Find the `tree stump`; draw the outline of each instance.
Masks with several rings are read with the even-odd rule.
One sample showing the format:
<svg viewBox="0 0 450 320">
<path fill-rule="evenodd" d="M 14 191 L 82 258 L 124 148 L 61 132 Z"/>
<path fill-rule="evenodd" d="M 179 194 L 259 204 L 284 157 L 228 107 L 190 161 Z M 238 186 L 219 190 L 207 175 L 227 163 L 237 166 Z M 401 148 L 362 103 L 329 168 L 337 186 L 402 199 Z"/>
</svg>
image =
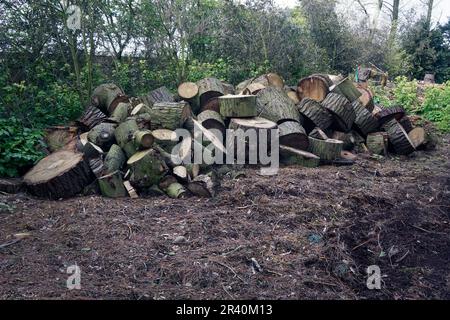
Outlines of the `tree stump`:
<svg viewBox="0 0 450 320">
<path fill-rule="evenodd" d="M 117 171 L 120 171 L 124 165 L 126 161 L 126 156 L 123 151 L 119 146 L 114 144 L 111 147 L 105 158 L 104 163 L 104 171 L 106 174 L 110 174 Z"/>
<path fill-rule="evenodd" d="M 92 106 L 96 107 L 106 114 L 110 114 L 109 111 L 114 111 L 112 104 L 119 98 L 124 96 L 124 92 L 121 88 L 114 84 L 102 84 L 95 89 L 91 98 Z"/>
<path fill-rule="evenodd" d="M 110 198 L 122 198 L 127 196 L 127 191 L 125 188 L 121 171 L 117 171 L 110 174 L 104 176 L 98 179 L 100 190 L 103 196 Z"/>
<path fill-rule="evenodd" d="M 224 88 L 221 81 L 215 78 L 206 78 L 197 82 L 197 85 L 199 89 L 199 95 L 200 107 L 203 107 L 210 99 L 222 96 L 224 95 Z"/>
<path fill-rule="evenodd" d="M 309 151 L 314 154 L 320 157 L 321 160 L 325 160 L 332 161 L 341 157 L 341 153 L 343 150 L 343 142 L 338 140 L 330 139 L 326 140 L 322 140 L 311 138 L 309 138 L 310 142 L 310 146 Z"/>
<path fill-rule="evenodd" d="M 150 114 L 152 130 L 158 129 L 162 129 L 175 130 L 183 127 L 187 119 L 192 116 L 192 110 L 187 102 L 177 102 L 170 103 L 167 102 L 163 103 L 158 103 L 154 104 L 149 113 Z"/>
<path fill-rule="evenodd" d="M 357 100 L 353 102 L 352 106 L 355 112 L 356 116 L 355 120 L 354 125 L 359 132 L 365 136 L 367 136 L 369 133 L 376 132 L 379 127 L 378 120 L 373 116 L 371 112 L 367 109 Z"/>
<path fill-rule="evenodd" d="M 117 143 L 123 150 L 128 158 L 132 156 L 137 150 L 134 141 L 134 135 L 139 129 L 136 120 L 133 118 L 129 118 L 119 125 L 115 131 L 115 136 Z"/>
<path fill-rule="evenodd" d="M 76 121 L 77 125 L 80 126 L 83 131 L 88 131 L 95 127 L 97 125 L 105 121 L 107 117 L 108 116 L 99 109 L 93 106 L 89 106 L 85 111 L 81 117 Z"/>
<path fill-rule="evenodd" d="M 262 90 L 257 94 L 256 104 L 258 116 L 265 118 L 274 122 L 278 124 L 287 120 L 295 121 L 300 122 L 300 114 L 297 108 L 292 100 L 287 96 L 285 92 L 277 88 L 273 87 L 269 87 Z"/>
<path fill-rule="evenodd" d="M 314 75 L 307 77 L 300 80 L 297 87 L 297 93 L 300 100 L 302 100 L 305 98 L 309 98 L 314 100 L 318 102 L 322 102 L 325 99 L 329 92 L 329 88 L 332 84 L 331 80 L 325 75 Z"/>
<path fill-rule="evenodd" d="M 257 115 L 256 108 L 256 97 L 251 95 L 228 95 L 219 98 L 218 101 L 219 101 L 220 115 L 225 118 L 244 118 L 253 117 Z"/>
<path fill-rule="evenodd" d="M 307 134 L 303 127 L 298 122 L 294 121 L 287 121 L 278 125 L 279 131 L 279 143 L 286 146 L 301 150 L 308 150 L 309 144 L 309 139 Z"/>
<path fill-rule="evenodd" d="M 83 154 L 64 150 L 56 152 L 43 159 L 24 176 L 24 181 L 30 193 L 39 197 L 54 199 L 67 198 L 72 196 L 80 192 L 88 185 L 93 182 L 95 178 L 88 164 L 83 158 Z"/>
<path fill-rule="evenodd" d="M 398 122 L 397 120 L 393 119 L 384 124 L 383 129 L 388 133 L 389 137 L 389 141 L 393 148 L 396 153 L 402 155 L 406 155 L 410 154 L 415 151 L 414 143 L 411 140 L 406 132 L 403 128 Z"/>
<path fill-rule="evenodd" d="M 89 132 L 87 137 L 89 141 L 98 146 L 103 150 L 109 150 L 110 146 L 115 143 L 115 132 L 117 125 L 112 123 L 107 123 L 105 122 L 100 124 L 95 127 Z"/>
<path fill-rule="evenodd" d="M 337 130 L 346 132 L 350 131 L 354 122 L 356 118 L 356 114 L 352 106 L 347 99 L 343 96 L 339 94 L 334 93 L 330 93 L 321 104 L 334 115 L 335 121 L 334 125 Z"/>
<path fill-rule="evenodd" d="M 304 98 L 298 106 L 298 110 L 305 119 L 304 124 L 306 130 L 310 132 L 316 127 L 317 127 L 323 130 L 327 130 L 331 126 L 333 122 L 333 117 L 331 113 L 324 107 L 321 104 L 314 100 L 309 98 Z"/>
<path fill-rule="evenodd" d="M 167 165 L 165 163 L 155 150 L 151 149 L 150 150 L 142 151 L 137 153 L 130 158 L 127 163 L 131 170 L 131 173 L 129 181 L 136 188 L 147 188 L 153 185 L 157 185 L 160 179 L 167 173 L 168 169 Z"/>
</svg>

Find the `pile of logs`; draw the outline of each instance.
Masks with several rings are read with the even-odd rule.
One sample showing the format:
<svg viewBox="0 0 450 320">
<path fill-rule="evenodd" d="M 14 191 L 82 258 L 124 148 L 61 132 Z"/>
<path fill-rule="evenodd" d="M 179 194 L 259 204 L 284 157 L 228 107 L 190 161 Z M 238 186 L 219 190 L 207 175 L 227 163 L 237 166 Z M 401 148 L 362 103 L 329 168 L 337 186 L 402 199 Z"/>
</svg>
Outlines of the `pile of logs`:
<svg viewBox="0 0 450 320">
<path fill-rule="evenodd" d="M 32 195 L 53 199 L 67 198 L 80 193 L 96 192 L 110 198 L 127 197 L 136 198 L 140 195 L 164 193 L 173 198 L 180 198 L 191 195 L 206 197 L 214 196 L 218 182 L 217 166 L 204 164 L 178 164 L 173 159 L 173 146 L 181 145 L 178 151 L 179 159 L 185 159 L 191 152 L 197 142 L 194 136 L 195 128 L 203 132 L 202 148 L 211 143 L 225 152 L 226 129 L 257 130 L 276 129 L 279 135 L 280 160 L 283 165 L 300 165 L 306 167 L 316 167 L 322 164 L 347 165 L 354 163 L 358 153 L 385 155 L 390 151 L 405 156 L 428 142 L 426 132 L 421 128 L 413 128 L 402 107 L 384 108 L 374 105 L 372 93 L 367 88 L 358 88 L 346 77 L 315 74 L 300 80 L 296 87 L 286 86 L 282 78 L 272 73 L 244 81 L 235 87 L 214 78 L 205 78 L 196 83 L 190 82 L 179 85 L 176 96 L 165 87 L 154 90 L 141 98 L 129 97 L 115 84 L 104 84 L 95 89 L 90 104 L 76 123 L 78 135 L 65 146 L 42 160 L 24 176 L 23 184 Z M 179 128 L 187 129 L 191 136 L 178 137 L 174 131 Z M 6 191 L 22 189 L 8 184 Z M 246 148 L 258 148 L 258 144 L 248 144 Z M 4 189 L 0 180 L 0 192 Z"/>
</svg>

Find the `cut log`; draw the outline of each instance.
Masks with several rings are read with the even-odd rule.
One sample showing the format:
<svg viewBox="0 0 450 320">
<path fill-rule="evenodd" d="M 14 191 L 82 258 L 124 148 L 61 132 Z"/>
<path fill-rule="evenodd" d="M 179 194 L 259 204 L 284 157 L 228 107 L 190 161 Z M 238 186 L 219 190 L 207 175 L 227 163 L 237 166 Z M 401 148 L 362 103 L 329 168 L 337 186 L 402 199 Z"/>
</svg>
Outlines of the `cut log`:
<svg viewBox="0 0 450 320">
<path fill-rule="evenodd" d="M 16 194 L 22 191 L 24 183 L 22 179 L 17 178 L 7 179 L 0 178 L 0 192 L 3 192 L 11 194 Z"/>
<path fill-rule="evenodd" d="M 150 92 L 145 96 L 141 98 L 144 104 L 152 108 L 154 104 L 161 103 L 173 103 L 175 102 L 175 98 L 173 94 L 165 87 L 164 86 Z"/>
<path fill-rule="evenodd" d="M 209 198 L 215 196 L 215 183 L 212 178 L 211 175 L 199 175 L 189 183 L 187 188 L 190 192 L 196 196 L 201 197 Z"/>
<path fill-rule="evenodd" d="M 132 156 L 137 150 L 134 141 L 134 135 L 139 129 L 136 120 L 133 118 L 129 118 L 119 125 L 115 131 L 115 136 L 117 143 L 123 150 L 128 158 Z"/>
<path fill-rule="evenodd" d="M 111 147 L 105 158 L 104 163 L 104 173 L 106 174 L 110 174 L 117 171 L 120 171 L 123 167 L 126 161 L 126 156 L 122 150 L 119 146 L 114 144 Z"/>
<path fill-rule="evenodd" d="M 328 135 L 321 129 L 318 127 L 317 127 L 313 129 L 309 135 L 309 137 L 315 138 L 316 139 L 325 140 L 329 139 Z"/>
<path fill-rule="evenodd" d="M 318 102 L 322 102 L 325 99 L 329 92 L 330 83 L 332 84 L 331 80 L 326 76 L 317 75 L 314 75 L 301 79 L 298 84 L 297 91 L 298 96 L 301 101 L 305 98 L 309 98 L 314 100 Z"/>
<path fill-rule="evenodd" d="M 135 119 L 138 126 L 139 130 L 150 130 L 151 128 L 151 115 L 148 113 L 141 113 L 137 115 L 133 118 Z"/>
<path fill-rule="evenodd" d="M 224 95 L 224 88 L 221 81 L 215 78 L 206 78 L 197 82 L 197 83 L 199 90 L 200 107 L 203 107 L 210 99 L 222 96 Z"/>
<path fill-rule="evenodd" d="M 120 123 L 124 121 L 125 121 L 128 116 L 129 110 L 131 108 L 131 104 L 130 103 L 126 103 L 122 102 L 120 103 L 119 103 L 113 112 L 111 116 L 108 120 L 115 123 Z"/>
<path fill-rule="evenodd" d="M 60 150 L 77 137 L 78 127 L 62 126 L 54 126 L 45 129 L 44 140 L 50 153 Z"/>
<path fill-rule="evenodd" d="M 104 153 L 102 149 L 98 146 L 90 142 L 87 142 L 84 146 L 81 151 L 83 153 L 86 160 L 102 157 Z"/>
<path fill-rule="evenodd" d="M 208 111 L 204 111 L 197 116 L 197 121 L 204 127 L 209 130 L 214 129 L 220 131 L 224 138 L 226 128 L 225 124 L 220 113 L 214 112 L 216 111 L 206 110 Z"/>
<path fill-rule="evenodd" d="M 178 182 L 176 178 L 174 176 L 170 175 L 165 175 L 167 176 L 162 177 L 159 182 L 158 187 L 162 190 L 167 190 L 167 189 L 170 185 Z"/>
<path fill-rule="evenodd" d="M 156 151 L 152 149 L 143 151 L 137 153 L 130 158 L 127 163 L 131 169 L 130 182 L 135 188 L 147 188 L 153 185 L 157 185 L 160 180 L 168 171 L 168 167 Z"/>
<path fill-rule="evenodd" d="M 297 92 L 290 89 L 286 91 L 287 94 L 290 99 L 296 104 L 300 103 L 300 99 L 298 97 Z"/>
<path fill-rule="evenodd" d="M 332 125 L 333 121 L 333 117 L 331 113 L 324 107 L 321 104 L 314 100 L 309 98 L 304 98 L 297 107 L 304 119 L 304 125 L 307 132 L 311 132 L 315 127 L 317 127 L 323 130 L 327 129 Z"/>
<path fill-rule="evenodd" d="M 152 131 L 152 134 L 155 140 L 155 143 L 165 151 L 171 154 L 174 147 L 179 143 L 179 139 L 177 139 L 177 135 L 174 131 L 165 129 L 160 129 Z"/>
<path fill-rule="evenodd" d="M 113 101 L 110 105 L 108 109 L 108 114 L 111 115 L 113 114 L 117 107 L 120 103 L 124 103 L 129 104 L 129 97 L 125 95 L 121 95 L 114 100 Z"/>
<path fill-rule="evenodd" d="M 350 160 L 351 161 L 355 161 L 357 160 L 357 156 L 354 154 L 348 151 L 342 151 L 341 156 L 342 159 Z"/>
<path fill-rule="evenodd" d="M 322 105 L 326 108 L 333 114 L 335 119 L 334 126 L 337 130 L 346 132 L 350 131 L 354 122 L 356 118 L 356 114 L 352 106 L 349 102 L 347 98 L 339 94 L 331 93 L 323 100 Z"/>
<path fill-rule="evenodd" d="M 363 106 L 364 107 L 370 112 L 372 113 L 374 108 L 374 105 L 373 94 L 370 89 L 361 87 L 362 86 L 358 86 L 357 90 L 358 89 L 362 95 L 359 98 L 359 100 Z"/>
<path fill-rule="evenodd" d="M 104 168 L 104 163 L 101 157 L 97 157 L 99 158 L 93 158 L 89 160 L 89 166 L 96 177 L 99 178 L 103 176 Z"/>
<path fill-rule="evenodd" d="M 100 190 L 103 196 L 111 198 L 121 198 L 127 196 L 127 192 L 124 186 L 122 175 L 122 173 L 118 171 L 109 174 L 104 176 L 98 179 Z"/>
<path fill-rule="evenodd" d="M 88 131 L 95 127 L 97 125 L 105 121 L 107 117 L 108 116 L 99 109 L 98 108 L 93 106 L 89 106 L 85 111 L 81 117 L 76 121 L 77 125 L 84 131 Z"/>
<path fill-rule="evenodd" d="M 330 139 L 326 140 L 321 140 L 312 138 L 308 138 L 310 139 L 310 146 L 309 151 L 314 154 L 320 157 L 321 160 L 329 160 L 331 161 L 340 158 L 341 154 L 343 150 L 343 143 L 342 141 Z"/>
<path fill-rule="evenodd" d="M 280 90 L 284 88 L 284 80 L 277 74 L 273 73 L 269 73 L 259 77 L 252 81 L 252 83 L 260 83 L 267 87 L 274 87 L 280 89 Z"/>
<path fill-rule="evenodd" d="M 183 198 L 186 197 L 187 191 L 184 186 L 179 183 L 172 183 L 164 190 L 170 198 L 177 199 Z"/>
<path fill-rule="evenodd" d="M 286 146 L 280 145 L 280 159 L 282 164 L 289 165 L 299 165 L 304 167 L 313 168 L 320 166 L 320 157 L 317 156 L 311 153 L 296 149 Z"/>
<path fill-rule="evenodd" d="M 158 103 L 154 104 L 150 111 L 149 115 L 150 114 L 152 130 L 158 129 L 162 129 L 175 130 L 183 127 L 187 119 L 192 116 L 192 110 L 187 102 L 170 103 L 166 102 L 164 103 Z"/>
<path fill-rule="evenodd" d="M 405 116 L 400 119 L 399 122 L 405 130 L 408 133 L 412 131 L 414 127 L 410 119 L 406 114 Z"/>
<path fill-rule="evenodd" d="M 383 129 L 388 133 L 389 137 L 389 141 L 393 148 L 396 153 L 402 155 L 406 155 L 410 154 L 415 151 L 414 143 L 411 140 L 406 132 L 403 128 L 398 122 L 398 121 L 394 119 L 384 124 Z"/>
<path fill-rule="evenodd" d="M 92 106 L 96 107 L 102 111 L 103 113 L 108 114 L 110 107 L 117 98 L 124 96 L 124 92 L 121 88 L 114 84 L 102 84 L 95 89 L 91 98 Z"/>
<path fill-rule="evenodd" d="M 256 103 L 257 111 L 258 116 L 265 118 L 274 122 L 278 124 L 282 122 L 287 120 L 300 122 L 300 114 L 297 108 L 292 100 L 287 96 L 285 92 L 279 89 L 273 87 L 269 87 L 260 91 L 257 95 Z"/>
<path fill-rule="evenodd" d="M 215 97 L 213 98 L 212 98 L 207 102 L 204 104 L 200 110 L 198 108 L 196 113 L 198 114 L 199 112 L 208 111 L 208 110 L 220 113 L 219 97 Z"/>
<path fill-rule="evenodd" d="M 139 197 L 139 195 L 138 194 L 129 181 L 124 181 L 123 183 L 125 188 L 127 192 L 130 197 L 130 198 L 134 199 L 138 199 Z"/>
<path fill-rule="evenodd" d="M 268 87 L 261 83 L 251 83 L 239 94 L 244 95 L 255 95 L 260 91 Z"/>
<path fill-rule="evenodd" d="M 145 103 L 141 103 L 139 104 L 133 108 L 130 114 L 130 116 L 136 116 L 142 114 L 149 113 L 151 108 L 144 104 Z"/>
<path fill-rule="evenodd" d="M 357 100 L 351 103 L 356 115 L 354 126 L 362 135 L 366 136 L 370 133 L 376 132 L 379 127 L 378 119 L 374 117 L 371 112 L 367 109 Z"/>
<path fill-rule="evenodd" d="M 30 193 L 37 196 L 53 199 L 66 198 L 70 197 L 82 191 L 88 185 L 93 182 L 95 178 L 88 164 L 83 158 L 83 154 L 64 150 L 56 152 L 43 159 L 24 176 L 24 181 Z"/>
<path fill-rule="evenodd" d="M 367 136 L 367 147 L 370 152 L 374 154 L 387 156 L 388 140 L 389 142 L 388 134 L 384 132 L 375 132 L 377 133 L 372 133 Z"/>
<path fill-rule="evenodd" d="M 180 182 L 184 183 L 188 182 L 189 178 L 188 173 L 186 167 L 182 166 L 178 166 L 173 168 L 173 174 Z"/>
<path fill-rule="evenodd" d="M 112 123 L 107 123 L 105 122 L 98 125 L 91 130 L 88 134 L 88 140 L 99 147 L 104 150 L 109 150 L 110 146 L 115 143 L 115 132 L 117 125 Z"/>
<path fill-rule="evenodd" d="M 198 95 L 199 91 L 199 88 L 197 84 L 192 82 L 186 82 L 181 84 L 178 88 L 178 95 L 184 100 L 188 101 L 194 98 Z"/>
<path fill-rule="evenodd" d="M 353 133 L 346 133 L 338 131 L 334 131 L 331 137 L 334 140 L 338 140 L 343 142 L 343 150 L 347 150 L 349 151 L 353 150 L 356 144 L 356 141 L 352 134 Z"/>
<path fill-rule="evenodd" d="M 401 119 L 405 116 L 406 112 L 405 112 L 404 108 L 397 106 L 393 106 L 395 107 L 383 108 L 381 110 L 375 114 L 375 116 L 378 120 L 381 126 L 388 122 L 389 122 L 394 119 L 396 120 L 400 120 Z"/>
<path fill-rule="evenodd" d="M 426 132 L 423 128 L 419 127 L 417 127 L 410 131 L 408 135 L 414 146 L 417 149 L 424 146 L 428 144 L 429 140 L 428 136 Z"/>
<path fill-rule="evenodd" d="M 154 138 L 152 132 L 148 130 L 143 130 L 135 132 L 134 136 L 134 140 L 135 146 L 138 150 L 143 150 L 151 148 L 154 142 Z"/>
<path fill-rule="evenodd" d="M 349 102 L 352 103 L 357 100 L 361 97 L 361 93 L 356 87 L 351 80 L 348 77 L 343 79 L 339 82 L 330 87 L 331 92 L 340 94 L 346 97 Z"/>
<path fill-rule="evenodd" d="M 307 134 L 303 127 L 298 122 L 294 121 L 287 121 L 278 125 L 279 131 L 279 143 L 286 146 L 301 150 L 308 150 L 309 144 L 309 139 Z"/>
<path fill-rule="evenodd" d="M 222 155 L 226 155 L 226 149 L 224 146 L 222 141 L 215 135 L 210 131 L 201 125 L 197 120 L 193 120 L 195 126 L 194 135 L 194 139 L 198 141 L 205 141 L 210 143 L 214 145 L 215 149 L 219 150 L 224 154 Z"/>
<path fill-rule="evenodd" d="M 187 164 L 186 167 L 186 169 L 191 180 L 197 177 L 200 173 L 200 165 L 196 164 Z"/>
<path fill-rule="evenodd" d="M 252 95 L 229 95 L 218 98 L 219 103 L 220 113 L 222 117 L 227 118 L 244 118 L 253 117 L 257 115 L 256 106 L 256 97 Z"/>
<path fill-rule="evenodd" d="M 235 93 L 235 89 L 233 85 L 228 83 L 222 82 L 222 85 L 224 89 L 224 95 L 234 95 Z"/>
</svg>

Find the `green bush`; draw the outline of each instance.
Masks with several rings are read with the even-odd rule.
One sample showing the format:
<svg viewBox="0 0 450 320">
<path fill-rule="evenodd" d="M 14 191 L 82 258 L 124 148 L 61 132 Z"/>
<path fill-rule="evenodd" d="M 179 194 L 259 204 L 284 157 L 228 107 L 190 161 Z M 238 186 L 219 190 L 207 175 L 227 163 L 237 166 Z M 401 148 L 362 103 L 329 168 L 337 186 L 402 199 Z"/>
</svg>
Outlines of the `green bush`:
<svg viewBox="0 0 450 320">
<path fill-rule="evenodd" d="M 418 88 L 416 80 L 412 81 L 408 81 L 408 80 L 405 76 L 395 78 L 395 85 L 394 92 L 395 103 L 393 104 L 399 105 L 406 109 L 409 113 L 417 113 L 420 108 L 420 101 L 419 103 L 417 88 Z"/>
<path fill-rule="evenodd" d="M 436 123 L 437 127 L 444 132 L 450 132 L 450 80 L 442 86 L 431 86 L 425 89 L 425 98 L 420 113 L 427 119 L 431 121 Z"/>
</svg>

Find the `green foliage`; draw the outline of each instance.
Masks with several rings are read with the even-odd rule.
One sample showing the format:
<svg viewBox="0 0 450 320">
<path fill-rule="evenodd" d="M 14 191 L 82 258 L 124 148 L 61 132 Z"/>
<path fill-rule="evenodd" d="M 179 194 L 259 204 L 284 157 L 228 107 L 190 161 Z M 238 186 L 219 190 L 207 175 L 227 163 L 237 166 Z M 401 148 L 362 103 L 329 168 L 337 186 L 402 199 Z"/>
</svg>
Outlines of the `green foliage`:
<svg viewBox="0 0 450 320">
<path fill-rule="evenodd" d="M 4 176 L 15 177 L 22 173 L 21 170 L 26 168 L 33 164 L 44 156 L 42 143 L 43 131 L 38 129 L 31 129 L 22 126 L 20 121 L 13 117 L 8 119 L 0 119 L 0 176 Z"/>
<path fill-rule="evenodd" d="M 450 80 L 442 86 L 431 86 L 425 89 L 425 98 L 420 113 L 424 115 L 425 118 L 436 123 L 437 127 L 441 130 L 445 132 L 450 132 Z"/>
<path fill-rule="evenodd" d="M 397 77 L 395 80 L 394 96 L 395 100 L 395 104 L 399 105 L 406 109 L 409 113 L 417 113 L 419 110 L 419 101 L 417 93 L 418 86 L 416 80 L 412 81 L 408 81 L 407 77 Z"/>
<path fill-rule="evenodd" d="M 192 81 L 195 82 L 201 79 L 209 77 L 214 77 L 219 79 L 223 81 L 227 81 L 229 79 L 230 75 L 231 66 L 229 62 L 219 57 L 215 62 L 211 63 L 205 62 L 202 63 L 197 60 L 193 60 L 191 64 L 189 65 L 188 70 L 188 81 Z"/>
</svg>

